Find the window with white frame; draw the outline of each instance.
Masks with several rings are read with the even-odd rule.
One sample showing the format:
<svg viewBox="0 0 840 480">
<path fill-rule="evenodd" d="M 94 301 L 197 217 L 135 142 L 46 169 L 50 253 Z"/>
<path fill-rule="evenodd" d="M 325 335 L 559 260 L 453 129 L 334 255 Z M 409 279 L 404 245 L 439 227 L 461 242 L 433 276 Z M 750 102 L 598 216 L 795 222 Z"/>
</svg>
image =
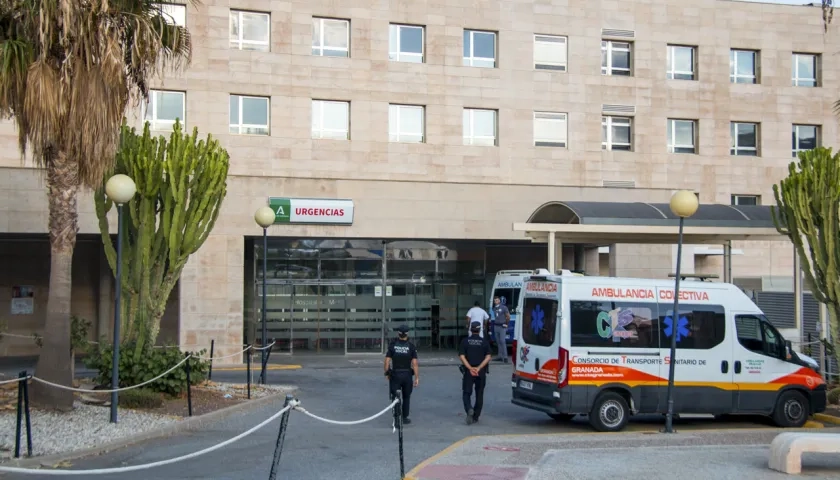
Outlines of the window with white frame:
<svg viewBox="0 0 840 480">
<path fill-rule="evenodd" d="M 568 40 L 566 36 L 544 35 L 536 34 L 534 37 L 534 63 L 536 69 L 552 70 L 563 71 L 567 71 L 567 44 Z"/>
<path fill-rule="evenodd" d="M 270 15 L 266 13 L 232 10 L 230 12 L 230 47 L 242 50 L 269 51 L 270 37 Z"/>
<path fill-rule="evenodd" d="M 420 26 L 409 25 L 391 24 L 389 27 L 389 59 L 393 61 L 416 63 L 424 63 L 424 27 Z"/>
<path fill-rule="evenodd" d="M 495 146 L 497 143 L 497 110 L 464 108 L 463 113 L 463 136 L 465 145 Z"/>
<path fill-rule="evenodd" d="M 265 97 L 238 95 L 230 95 L 229 99 L 230 107 L 229 120 L 230 118 L 230 133 L 237 134 L 260 135 L 269 135 L 269 103 L 269 98 Z"/>
<path fill-rule="evenodd" d="M 608 116 L 602 116 L 602 150 L 617 150 L 628 151 L 632 150 L 632 120 L 630 117 Z"/>
<path fill-rule="evenodd" d="M 667 45 L 667 78 L 677 80 L 696 80 L 695 65 L 696 67 L 696 47 L 680 45 Z"/>
<path fill-rule="evenodd" d="M 350 20 L 322 18 L 313 17 L 312 22 L 312 55 L 317 56 L 349 57 L 350 31 Z"/>
<path fill-rule="evenodd" d="M 731 122 L 730 126 L 731 142 L 730 154 L 737 156 L 758 156 L 758 141 L 759 127 L 757 123 L 737 122 Z"/>
<path fill-rule="evenodd" d="M 177 91 L 151 90 L 149 93 L 149 98 L 145 108 L 145 112 L 144 119 L 150 123 L 150 129 L 166 131 L 172 129 L 177 118 L 184 127 L 185 125 L 185 92 Z"/>
<path fill-rule="evenodd" d="M 668 148 L 668 153 L 696 153 L 696 131 L 697 121 L 686 119 L 668 119 L 667 124 Z"/>
<path fill-rule="evenodd" d="M 467 30 L 465 29 L 463 33 L 463 65 L 477 67 L 492 68 L 496 68 L 496 33 L 487 31 Z"/>
<path fill-rule="evenodd" d="M 182 4 L 164 3 L 153 4 L 161 13 L 167 23 L 174 25 L 183 27 L 186 26 L 186 5 Z"/>
<path fill-rule="evenodd" d="M 567 147 L 567 113 L 543 112 L 534 112 L 534 146 L 559 147 Z"/>
<path fill-rule="evenodd" d="M 350 103 L 345 101 L 312 100 L 312 138 L 317 139 L 349 140 L 349 125 Z"/>
<path fill-rule="evenodd" d="M 820 130 L 819 126 L 813 125 L 793 125 L 792 130 L 792 156 L 797 157 L 799 152 L 813 149 L 819 147 L 819 136 Z"/>
<path fill-rule="evenodd" d="M 412 143 L 420 143 L 424 142 L 425 121 L 425 109 L 423 106 L 409 105 L 401 105 L 391 104 L 389 107 L 389 141 L 393 142 Z"/>
<path fill-rule="evenodd" d="M 761 204 L 761 197 L 758 195 L 740 195 L 733 194 L 731 197 L 731 205 L 738 206 L 736 205 L 749 206 L 756 206 Z"/>
<path fill-rule="evenodd" d="M 757 84 L 759 79 L 759 52 L 752 50 L 744 50 L 732 49 L 730 52 L 730 83 L 753 84 Z"/>
<path fill-rule="evenodd" d="M 603 40 L 601 44 L 602 60 L 602 75 L 631 76 L 632 48 L 632 43 L 626 42 L 607 40 Z"/>
<path fill-rule="evenodd" d="M 799 53 L 793 53 L 792 58 L 792 85 L 803 87 L 814 87 L 818 86 L 818 65 L 819 56 L 815 54 Z"/>
</svg>

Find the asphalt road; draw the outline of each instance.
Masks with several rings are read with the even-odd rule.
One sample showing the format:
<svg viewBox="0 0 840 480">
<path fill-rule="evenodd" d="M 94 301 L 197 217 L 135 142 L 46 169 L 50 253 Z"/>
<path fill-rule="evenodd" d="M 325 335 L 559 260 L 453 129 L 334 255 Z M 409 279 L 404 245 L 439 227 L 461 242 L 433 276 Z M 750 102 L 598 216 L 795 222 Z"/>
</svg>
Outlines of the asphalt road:
<svg viewBox="0 0 840 480">
<path fill-rule="evenodd" d="M 559 424 L 543 414 L 518 407 L 510 403 L 509 366 L 494 365 L 485 394 L 485 409 L 479 424 L 465 426 L 460 396 L 460 375 L 455 367 L 429 367 L 422 370 L 421 384 L 412 397 L 411 425 L 405 426 L 404 443 L 406 472 L 423 460 L 467 436 L 518 433 L 589 432 L 591 428 L 582 420 Z M 349 480 L 398 479 L 399 475 L 397 435 L 391 433 L 391 417 L 386 415 L 366 424 L 355 426 L 331 426 L 294 411 L 291 417 L 280 464 L 278 479 L 315 480 L 338 478 Z M 300 387 L 297 396 L 303 407 L 315 414 L 336 420 L 355 420 L 370 416 L 388 405 L 387 385 L 380 368 L 307 369 L 269 372 L 269 383 L 292 384 Z M 208 455 L 157 468 L 126 473 L 85 477 L 106 480 L 145 480 L 150 478 L 239 480 L 268 478 L 279 421 L 240 441 Z M 158 461 L 191 453 L 228 439 L 250 428 L 283 407 L 281 402 L 254 411 L 230 417 L 206 430 L 153 441 L 101 456 L 76 461 L 70 468 L 83 469 L 119 467 Z M 677 429 L 736 428 L 766 426 L 770 424 L 745 421 L 724 423 L 707 420 L 685 420 L 677 424 Z M 628 430 L 654 430 L 661 424 L 661 416 L 634 421 Z M 244 372 L 214 372 L 214 381 L 242 380 Z M 44 479 L 58 477 L 41 475 L 6 475 L 10 479 Z"/>
</svg>

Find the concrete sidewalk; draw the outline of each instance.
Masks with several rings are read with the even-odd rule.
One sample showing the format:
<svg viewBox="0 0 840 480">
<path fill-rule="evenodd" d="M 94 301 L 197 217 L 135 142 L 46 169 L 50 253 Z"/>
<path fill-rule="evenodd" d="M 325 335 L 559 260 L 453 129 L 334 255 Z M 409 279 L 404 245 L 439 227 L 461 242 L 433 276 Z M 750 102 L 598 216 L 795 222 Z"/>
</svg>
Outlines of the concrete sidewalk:
<svg viewBox="0 0 840 480">
<path fill-rule="evenodd" d="M 617 477 L 632 479 L 703 479 L 764 480 L 787 479 L 791 476 L 768 469 L 769 444 L 782 429 L 694 431 L 669 435 L 652 432 L 647 433 L 511 435 L 468 437 L 421 463 L 406 475 L 408 480 L 465 480 L 478 478 L 504 480 L 592 480 Z M 803 475 L 809 478 L 840 479 L 840 459 L 835 455 L 806 454 L 803 458 Z M 834 429 L 801 429 L 797 431 L 834 432 Z"/>
</svg>

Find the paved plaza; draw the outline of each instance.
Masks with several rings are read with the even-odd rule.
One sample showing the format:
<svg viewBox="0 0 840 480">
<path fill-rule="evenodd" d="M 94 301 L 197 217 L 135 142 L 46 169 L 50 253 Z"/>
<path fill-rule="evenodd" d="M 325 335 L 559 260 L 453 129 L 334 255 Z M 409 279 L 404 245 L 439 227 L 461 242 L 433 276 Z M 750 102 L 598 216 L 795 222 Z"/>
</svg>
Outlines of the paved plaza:
<svg viewBox="0 0 840 480">
<path fill-rule="evenodd" d="M 717 464 L 728 464 L 728 458 L 753 461 L 755 472 L 770 474 L 760 467 L 764 446 L 776 432 L 767 423 L 757 419 L 723 423 L 709 420 L 683 420 L 678 423 L 679 434 L 671 438 L 655 433 L 661 426 L 661 417 L 649 417 L 634 421 L 628 427 L 629 433 L 595 435 L 583 420 L 559 424 L 544 415 L 510 404 L 510 366 L 493 365 L 485 397 L 485 412 L 479 424 L 466 426 L 460 404 L 460 376 L 455 365 L 422 368 L 420 386 L 412 397 L 412 423 L 404 429 L 406 473 L 415 468 L 416 480 L 453 480 L 471 478 L 462 475 L 464 468 L 452 470 L 468 457 L 473 467 L 480 464 L 481 479 L 521 478 L 531 465 L 533 479 L 552 478 L 549 464 L 563 464 L 565 478 L 606 478 L 608 469 L 621 467 L 624 478 L 641 478 L 625 474 L 648 468 L 659 460 L 665 446 L 681 442 L 693 447 L 668 451 L 684 459 L 688 469 L 696 453 L 710 451 Z M 397 436 L 391 431 L 391 418 L 387 415 L 365 424 L 354 426 L 335 426 L 292 412 L 281 461 L 280 479 L 313 480 L 336 478 L 351 480 L 397 479 L 399 475 Z M 355 420 L 367 417 L 388 406 L 387 387 L 378 361 L 372 360 L 336 368 L 314 368 L 317 362 L 296 370 L 270 370 L 269 383 L 297 384 L 300 404 L 314 414 L 337 420 Z M 144 480 L 149 478 L 234 480 L 267 478 L 279 421 L 244 439 L 206 456 L 148 470 L 94 477 L 103 480 Z M 72 462 L 72 468 L 84 469 L 119 467 L 153 462 L 191 453 L 229 439 L 259 423 L 282 407 L 282 400 L 260 409 L 232 416 L 199 431 L 156 440 L 99 456 Z M 735 427 L 751 446 L 717 450 L 712 446 L 695 451 L 696 436 L 705 430 Z M 214 381 L 241 381 L 244 371 L 220 371 L 214 374 Z M 467 437 L 531 433 L 527 436 L 471 439 L 449 448 Z M 6 475 L 1 478 L 18 479 L 60 478 L 52 475 Z M 602 457 L 579 449 L 610 448 Z M 519 448 L 517 452 L 483 447 L 492 446 Z M 505 476 L 499 465 L 514 469 L 512 476 Z M 574 448 L 574 455 L 562 454 L 563 448 Z M 756 428 L 762 436 L 750 440 Z M 477 449 L 477 456 L 462 448 Z M 759 478 L 745 473 L 738 478 Z"/>
</svg>

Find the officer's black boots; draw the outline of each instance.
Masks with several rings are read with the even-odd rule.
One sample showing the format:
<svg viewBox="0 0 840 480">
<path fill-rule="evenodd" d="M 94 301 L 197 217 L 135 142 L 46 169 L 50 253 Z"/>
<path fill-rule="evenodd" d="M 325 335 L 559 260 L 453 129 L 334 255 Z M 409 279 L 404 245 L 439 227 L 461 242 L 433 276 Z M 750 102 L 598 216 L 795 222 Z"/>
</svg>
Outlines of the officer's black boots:
<svg viewBox="0 0 840 480">
<path fill-rule="evenodd" d="M 411 424 L 411 422 L 410 418 L 406 418 L 408 417 L 404 418 L 403 417 L 402 423 L 405 424 Z"/>
<path fill-rule="evenodd" d="M 473 424 L 475 421 L 474 415 L 474 411 L 473 409 L 469 409 L 466 416 L 466 424 L 469 425 Z"/>
</svg>

